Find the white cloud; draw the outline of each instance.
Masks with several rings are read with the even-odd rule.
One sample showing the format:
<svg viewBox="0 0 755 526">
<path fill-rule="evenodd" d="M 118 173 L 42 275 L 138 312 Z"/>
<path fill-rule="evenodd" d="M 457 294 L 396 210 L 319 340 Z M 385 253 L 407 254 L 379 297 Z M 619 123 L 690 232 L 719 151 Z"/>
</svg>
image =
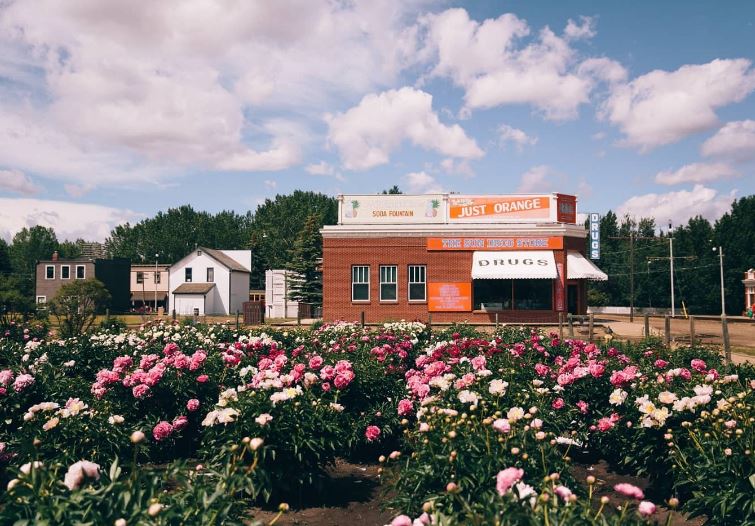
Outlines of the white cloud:
<svg viewBox="0 0 755 526">
<path fill-rule="evenodd" d="M 529 136 L 523 130 L 515 128 L 505 124 L 501 124 L 498 128 L 499 139 L 499 143 L 503 148 L 507 142 L 512 142 L 520 153 L 524 147 L 530 145 L 535 145 L 539 139 L 535 136 Z"/>
<path fill-rule="evenodd" d="M 655 177 L 655 182 L 659 184 L 670 185 L 685 183 L 703 183 L 716 181 L 722 179 L 737 177 L 741 174 L 726 163 L 693 163 L 683 166 L 676 170 L 668 170 L 659 172 Z"/>
<path fill-rule="evenodd" d="M 406 183 L 407 193 L 414 194 L 436 193 L 440 193 L 444 192 L 443 188 L 435 179 L 435 178 L 423 171 L 408 173 L 404 178 Z"/>
<path fill-rule="evenodd" d="M 76 198 L 84 196 L 88 193 L 93 189 L 92 185 L 85 184 L 81 185 L 71 184 L 65 184 L 64 188 L 67 194 L 71 196 Z"/>
<path fill-rule="evenodd" d="M 461 160 L 457 161 L 447 157 L 440 162 L 440 166 L 442 170 L 451 175 L 460 175 L 466 178 L 471 178 L 475 176 L 475 173 L 467 160 Z"/>
<path fill-rule="evenodd" d="M 755 158 L 755 120 L 745 120 L 730 122 L 724 126 L 713 136 L 704 142 L 701 148 L 701 154 L 707 157 L 711 156 L 728 158 L 740 161 L 745 161 Z"/>
<path fill-rule="evenodd" d="M 530 35 L 531 30 L 525 21 L 512 14 L 505 14 L 495 19 L 487 19 L 481 23 L 470 19 L 466 10 L 458 8 L 423 17 L 421 23 L 426 35 L 420 57 L 426 61 L 434 60 L 436 64 L 431 75 L 451 78 L 454 83 L 465 89 L 465 106 L 460 114 L 467 114 L 472 109 L 493 107 L 508 104 L 530 104 L 542 112 L 546 118 L 556 120 L 571 119 L 577 116 L 579 106 L 588 102 L 590 94 L 600 80 L 613 81 L 624 74 L 624 69 L 617 63 L 608 59 L 593 59 L 580 71 L 580 60 L 569 41 L 576 38 L 588 38 L 594 32 L 591 21 L 584 19 L 581 27 L 573 22 L 567 26 L 567 38 L 559 37 L 546 25 L 531 43 L 519 46 L 520 40 Z"/>
<path fill-rule="evenodd" d="M 528 171 L 522 174 L 519 185 L 517 188 L 517 193 L 535 193 L 556 191 L 553 181 L 554 172 L 546 165 L 539 165 L 529 169 Z"/>
<path fill-rule="evenodd" d="M 594 37 L 596 33 L 595 30 L 595 23 L 593 17 L 580 16 L 580 24 L 569 18 L 567 25 L 564 30 L 564 36 L 571 40 L 586 39 Z"/>
<path fill-rule="evenodd" d="M 271 189 L 275 189 L 277 186 L 277 181 L 269 179 L 265 179 L 267 180 L 264 180 L 264 184 L 267 188 Z"/>
<path fill-rule="evenodd" d="M 391 152 L 400 146 L 402 140 L 409 140 L 412 144 L 449 156 L 470 159 L 482 157 L 483 153 L 474 140 L 468 137 L 459 125 L 448 126 L 441 123 L 436 112 L 432 111 L 432 95 L 410 87 L 365 96 L 358 105 L 345 112 L 325 117 L 329 127 L 329 142 L 338 148 L 345 169 L 363 170 L 389 162 Z"/>
<path fill-rule="evenodd" d="M 636 78 L 628 83 L 613 86 L 610 96 L 603 105 L 598 115 L 620 128 L 626 137 L 623 144 L 646 151 L 658 146 L 676 142 L 689 135 L 715 127 L 719 123 L 715 110 L 726 105 L 742 100 L 755 89 L 755 73 L 749 60 L 744 59 L 726 60 L 718 59 L 702 65 L 685 65 L 672 72 L 656 70 Z"/>
<path fill-rule="evenodd" d="M 730 209 L 732 202 L 735 198 L 736 190 L 727 195 L 720 194 L 715 190 L 698 184 L 691 190 L 683 190 L 661 194 L 651 193 L 630 198 L 616 209 L 617 216 L 622 217 L 626 215 L 633 217 L 648 217 L 655 218 L 657 224 L 664 224 L 671 219 L 675 225 L 686 224 L 691 217 L 701 215 L 711 221 L 715 221 Z"/>
<path fill-rule="evenodd" d="M 27 195 L 33 195 L 40 192 L 41 188 L 37 185 L 24 173 L 18 170 L 0 170 L 0 190 L 5 190 Z"/>
<path fill-rule="evenodd" d="M 335 168 L 327 162 L 323 161 L 319 161 L 318 163 L 309 164 L 305 169 L 309 174 L 316 175 L 320 175 L 331 176 L 335 174 Z"/>
<path fill-rule="evenodd" d="M 415 60 L 416 29 L 406 23 L 415 14 L 420 1 L 347 2 L 284 0 L 272 2 L 233 2 L 229 3 L 137 0 L 126 3 L 41 0 L 37 2 L 6 2 L 0 14 L 0 36 L 12 62 L 0 60 L 0 72 L 9 79 L 0 88 L 0 140 L 0 163 L 73 183 L 120 184 L 142 178 L 150 181 L 185 172 L 185 165 L 207 170 L 270 171 L 290 167 L 300 161 L 302 139 L 276 127 L 268 116 L 277 112 L 297 115 L 310 127 L 321 108 L 394 83 L 400 71 Z M 35 101 L 33 107 L 17 110 L 17 101 Z M 24 158 L 23 163 L 11 163 L 8 159 Z M 257 108 L 264 104 L 265 117 Z M 19 135 L 18 121 L 25 127 Z"/>
<path fill-rule="evenodd" d="M 124 222 L 138 220 L 142 215 L 129 210 L 109 207 L 93 204 L 83 204 L 49 200 L 0 198 L 0 237 L 9 239 L 22 228 L 36 226 L 53 227 L 59 240 L 67 239 L 72 240 L 79 238 L 91 241 L 104 241 L 109 235 L 113 227 Z"/>
</svg>

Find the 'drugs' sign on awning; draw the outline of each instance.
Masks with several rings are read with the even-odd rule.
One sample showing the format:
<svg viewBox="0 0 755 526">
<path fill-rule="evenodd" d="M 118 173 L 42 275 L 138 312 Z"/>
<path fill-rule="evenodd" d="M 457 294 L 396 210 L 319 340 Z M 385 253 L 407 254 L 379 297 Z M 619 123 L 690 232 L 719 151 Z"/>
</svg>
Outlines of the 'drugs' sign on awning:
<svg viewBox="0 0 755 526">
<path fill-rule="evenodd" d="M 505 252 L 477 251 L 473 253 L 472 279 L 556 279 L 558 274 L 554 256 L 552 251 L 515 251 Z"/>
</svg>

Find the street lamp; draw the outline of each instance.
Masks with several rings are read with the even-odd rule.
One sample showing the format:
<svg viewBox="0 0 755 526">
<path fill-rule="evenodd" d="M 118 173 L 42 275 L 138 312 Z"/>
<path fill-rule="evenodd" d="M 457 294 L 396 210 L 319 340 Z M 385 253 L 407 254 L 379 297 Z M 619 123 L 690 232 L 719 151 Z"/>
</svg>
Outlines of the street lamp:
<svg viewBox="0 0 755 526">
<path fill-rule="evenodd" d="M 717 251 L 719 255 L 720 267 L 720 280 L 721 302 L 721 316 L 724 317 L 725 315 L 725 292 L 724 283 L 723 260 L 723 251 L 721 246 L 717 247 L 712 247 L 713 252 Z"/>
<path fill-rule="evenodd" d="M 157 317 L 158 308 L 157 305 L 157 293 L 158 271 L 158 261 L 159 255 L 157 252 L 155 255 L 155 272 L 153 281 L 154 291 L 154 301 L 155 307 L 154 305 L 155 316 Z"/>
</svg>

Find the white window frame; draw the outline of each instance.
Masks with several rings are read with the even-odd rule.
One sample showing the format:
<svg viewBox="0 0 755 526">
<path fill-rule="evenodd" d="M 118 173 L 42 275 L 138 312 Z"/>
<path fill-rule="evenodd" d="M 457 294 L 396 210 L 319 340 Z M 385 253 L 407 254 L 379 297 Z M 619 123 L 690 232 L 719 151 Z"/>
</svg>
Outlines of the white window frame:
<svg viewBox="0 0 755 526">
<path fill-rule="evenodd" d="M 156 271 L 155 273 L 154 271 L 154 278 L 153 280 L 155 284 L 160 284 L 161 282 L 161 273 L 160 271 Z"/>
<path fill-rule="evenodd" d="M 193 268 L 191 267 L 185 267 L 184 272 L 184 283 L 192 283 L 193 281 Z M 190 278 L 187 274 L 187 270 L 191 275 Z M 188 281 L 187 277 L 189 277 Z"/>
<path fill-rule="evenodd" d="M 56 274 L 55 269 L 55 265 L 46 265 L 45 268 L 45 280 L 55 280 L 55 276 Z M 52 277 L 48 277 L 48 270 L 52 268 Z"/>
<path fill-rule="evenodd" d="M 214 283 L 214 267 L 207 267 L 206 270 L 206 282 L 209 283 Z M 212 274 L 212 276 L 209 275 Z"/>
<path fill-rule="evenodd" d="M 397 275 L 398 265 L 379 265 L 379 291 L 380 301 L 394 303 L 398 301 L 398 282 Z M 383 299 L 383 285 L 393 285 L 395 288 L 394 298 L 388 299 Z M 384 275 L 384 270 L 386 271 L 386 275 Z M 388 279 L 392 279 L 392 281 L 388 281 Z M 383 280 L 385 276 L 386 281 Z"/>
<path fill-rule="evenodd" d="M 63 280 L 70 280 L 71 278 L 71 274 L 70 265 L 61 265 L 60 268 L 60 279 Z M 64 268 L 68 269 L 68 277 L 64 277 L 63 270 Z"/>
<path fill-rule="evenodd" d="M 351 296 L 352 302 L 369 302 L 371 297 L 370 284 L 370 265 L 352 265 L 351 270 Z M 354 299 L 354 285 L 367 285 L 367 299 Z M 357 276 L 357 269 L 361 269 L 358 272 L 359 276 Z M 355 279 L 358 277 L 359 280 Z"/>
<path fill-rule="evenodd" d="M 427 302 L 427 265 L 423 264 L 413 264 L 408 266 L 407 273 L 407 298 L 409 302 Z M 420 284 L 424 285 L 424 297 L 420 299 L 414 298 L 411 297 L 411 291 L 412 285 L 417 285 Z M 422 270 L 421 274 L 423 279 L 420 282 L 418 274 L 418 268 Z"/>
<path fill-rule="evenodd" d="M 46 296 L 42 295 L 38 295 L 40 296 L 36 296 L 36 304 L 41 305 L 46 304 Z"/>
<path fill-rule="evenodd" d="M 137 271 L 136 274 L 136 283 L 139 284 L 144 284 L 145 280 L 145 272 L 141 271 Z M 141 281 L 140 279 L 141 276 Z"/>
<path fill-rule="evenodd" d="M 86 265 L 76 265 L 76 268 L 75 279 L 86 279 Z M 79 268 L 83 269 L 83 273 L 81 278 L 78 277 L 78 270 Z"/>
</svg>

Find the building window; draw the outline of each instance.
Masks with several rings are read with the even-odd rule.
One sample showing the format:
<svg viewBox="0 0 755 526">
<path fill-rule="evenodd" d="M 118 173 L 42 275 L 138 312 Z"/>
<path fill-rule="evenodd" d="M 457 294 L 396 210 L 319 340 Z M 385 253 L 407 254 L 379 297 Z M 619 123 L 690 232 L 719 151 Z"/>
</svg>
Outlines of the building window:
<svg viewBox="0 0 755 526">
<path fill-rule="evenodd" d="M 161 273 L 158 271 L 154 273 L 154 283 L 157 284 L 161 283 Z"/>
<path fill-rule="evenodd" d="M 527 280 L 516 280 L 514 283 L 514 303 L 515 309 L 522 310 L 551 310 L 553 290 L 552 280 L 544 279 L 531 279 Z"/>
<path fill-rule="evenodd" d="M 136 275 L 136 282 L 139 284 L 143 284 L 144 282 L 144 272 L 137 272 Z"/>
<path fill-rule="evenodd" d="M 70 279 L 70 266 L 68 265 L 61 265 L 60 270 L 61 279 L 67 280 Z"/>
<path fill-rule="evenodd" d="M 397 301 L 397 266 L 393 265 L 388 266 L 380 266 L 380 301 Z"/>
<path fill-rule="evenodd" d="M 46 296 L 37 296 L 36 299 L 36 303 L 39 304 L 45 304 L 46 302 Z"/>
<path fill-rule="evenodd" d="M 45 279 L 50 280 L 56 279 L 55 278 L 55 269 L 54 265 L 47 265 L 45 269 Z"/>
<path fill-rule="evenodd" d="M 493 311 L 512 309 L 512 294 L 513 284 L 512 280 L 498 279 L 474 279 L 473 284 L 474 310 Z"/>
<path fill-rule="evenodd" d="M 369 284 L 369 266 L 352 266 L 352 301 L 369 301 L 370 297 Z"/>
<path fill-rule="evenodd" d="M 211 267 L 206 269 L 206 283 L 210 283 L 214 282 L 214 268 Z"/>
<path fill-rule="evenodd" d="M 408 270 L 408 297 L 409 301 L 426 301 L 426 265 L 409 265 Z"/>
<path fill-rule="evenodd" d="M 77 265 L 76 268 L 76 279 L 85 279 L 86 275 L 86 269 L 85 265 Z"/>
<path fill-rule="evenodd" d="M 185 282 L 192 282 L 192 268 L 185 268 Z"/>
</svg>

